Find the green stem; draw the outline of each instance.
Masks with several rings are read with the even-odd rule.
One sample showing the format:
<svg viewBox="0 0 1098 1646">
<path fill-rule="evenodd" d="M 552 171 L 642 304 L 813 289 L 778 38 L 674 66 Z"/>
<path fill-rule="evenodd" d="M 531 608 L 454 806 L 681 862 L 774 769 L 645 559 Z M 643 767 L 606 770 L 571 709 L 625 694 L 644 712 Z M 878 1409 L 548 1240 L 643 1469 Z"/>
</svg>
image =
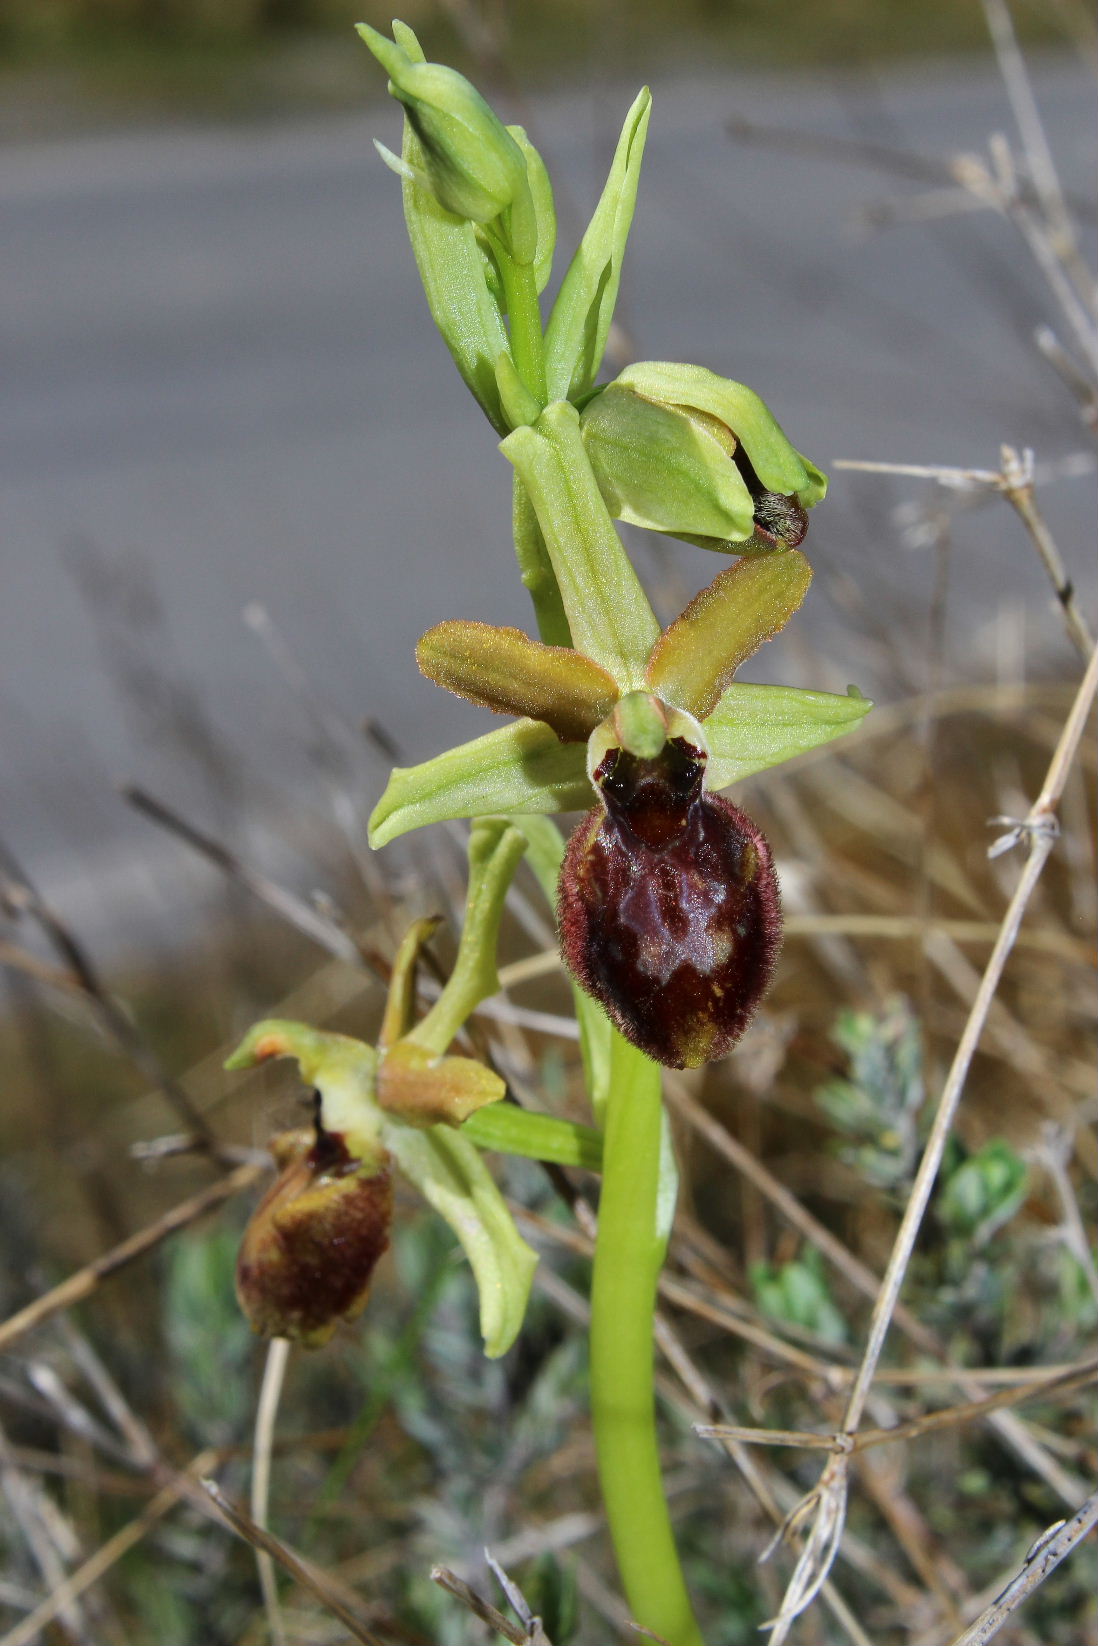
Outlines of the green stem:
<svg viewBox="0 0 1098 1646">
<path fill-rule="evenodd" d="M 555 573 L 528 493 L 517 473 L 514 477 L 512 517 L 515 550 L 523 583 L 532 598 L 540 638 L 545 644 L 572 648 L 572 638 Z"/>
<path fill-rule="evenodd" d="M 675 1646 L 703 1646 L 685 1587 L 663 1490 L 655 1422 L 653 1329 L 657 1282 L 667 1242 L 659 1211 L 662 1114 L 661 1071 L 615 1033 L 611 1053 L 611 1081 L 604 1142 L 604 1164 L 592 1286 L 591 1357 L 591 1399 L 601 1488 L 622 1580 L 636 1621 Z"/>
<path fill-rule="evenodd" d="M 512 358 L 519 375 L 541 408 L 546 404 L 547 394 L 543 336 L 540 307 L 533 264 L 517 264 L 505 250 L 501 250 L 498 260 L 508 312 Z"/>
</svg>

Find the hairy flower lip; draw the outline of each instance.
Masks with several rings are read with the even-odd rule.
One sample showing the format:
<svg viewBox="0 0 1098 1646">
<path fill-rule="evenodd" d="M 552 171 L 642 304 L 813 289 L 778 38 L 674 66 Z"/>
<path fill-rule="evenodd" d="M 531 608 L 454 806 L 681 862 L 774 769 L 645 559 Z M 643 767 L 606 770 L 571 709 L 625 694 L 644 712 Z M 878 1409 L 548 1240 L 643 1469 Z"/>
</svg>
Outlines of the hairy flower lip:
<svg viewBox="0 0 1098 1646">
<path fill-rule="evenodd" d="M 236 1284 L 238 1300 L 253 1329 L 265 1337 L 283 1337 L 315 1348 L 328 1341 L 341 1321 L 354 1319 L 366 1304 L 375 1267 L 388 1246 L 393 1194 L 388 1154 L 383 1152 L 371 1169 L 351 1154 L 342 1135 L 325 1131 L 317 1119 L 313 1126 L 278 1134 L 269 1145 L 279 1172 L 249 1218 L 238 1254 Z"/>
</svg>

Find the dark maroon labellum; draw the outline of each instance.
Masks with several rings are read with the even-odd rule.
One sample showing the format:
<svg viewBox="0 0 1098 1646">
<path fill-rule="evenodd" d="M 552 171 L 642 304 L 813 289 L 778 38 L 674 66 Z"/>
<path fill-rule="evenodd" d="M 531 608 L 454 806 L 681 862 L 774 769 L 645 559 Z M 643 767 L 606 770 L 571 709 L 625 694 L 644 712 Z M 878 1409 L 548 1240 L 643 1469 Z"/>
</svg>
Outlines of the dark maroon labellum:
<svg viewBox="0 0 1098 1646">
<path fill-rule="evenodd" d="M 768 845 L 755 823 L 731 803 L 702 791 L 704 755 L 682 738 L 671 740 L 655 759 L 642 759 L 621 749 L 610 750 L 594 775 L 605 804 L 589 813 L 573 833 L 562 865 L 558 910 L 563 956 L 580 985 L 598 1000 L 621 1033 L 653 1059 L 674 1068 L 696 1067 L 724 1055 L 742 1034 L 767 988 L 781 941 L 780 895 Z"/>
<path fill-rule="evenodd" d="M 387 1247 L 393 1195 L 387 1155 L 372 1172 L 350 1154 L 340 1135 L 324 1131 L 317 1122 L 316 1127 L 281 1133 L 269 1145 L 280 1173 L 254 1211 L 245 1231 L 237 1263 L 237 1296 L 254 1330 L 268 1337 L 286 1337 L 312 1347 L 328 1341 L 341 1319 L 353 1319 L 365 1305 L 373 1270 Z"/>
</svg>

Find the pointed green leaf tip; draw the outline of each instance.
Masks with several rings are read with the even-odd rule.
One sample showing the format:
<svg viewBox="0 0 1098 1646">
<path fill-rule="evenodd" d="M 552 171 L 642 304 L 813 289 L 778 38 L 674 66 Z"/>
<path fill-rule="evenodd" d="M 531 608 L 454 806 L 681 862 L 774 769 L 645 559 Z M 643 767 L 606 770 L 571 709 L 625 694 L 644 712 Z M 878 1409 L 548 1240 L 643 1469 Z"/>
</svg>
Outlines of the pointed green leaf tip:
<svg viewBox="0 0 1098 1646">
<path fill-rule="evenodd" d="M 634 211 L 651 109 L 651 94 L 647 87 L 641 90 L 627 114 L 603 193 L 562 283 L 546 331 L 546 369 L 549 398 L 578 399 L 592 387 L 601 364 L 618 295 L 623 260 Z"/>
</svg>

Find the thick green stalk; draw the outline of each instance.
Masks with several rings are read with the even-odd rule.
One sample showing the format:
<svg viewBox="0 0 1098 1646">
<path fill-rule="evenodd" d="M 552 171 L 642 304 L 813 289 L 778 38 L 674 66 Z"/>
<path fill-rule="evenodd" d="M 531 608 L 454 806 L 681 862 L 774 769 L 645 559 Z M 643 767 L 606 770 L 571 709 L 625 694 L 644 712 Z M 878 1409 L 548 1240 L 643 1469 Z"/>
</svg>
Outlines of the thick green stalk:
<svg viewBox="0 0 1098 1646">
<path fill-rule="evenodd" d="M 685 1587 L 663 1489 L 655 1422 L 653 1325 L 657 1283 L 667 1244 L 659 1206 L 662 1118 L 661 1069 L 615 1033 L 611 1050 L 610 1089 L 605 1128 L 603 1174 L 593 1278 L 590 1345 L 592 1410 L 602 1494 L 625 1591 L 636 1621 L 675 1646 L 703 1646 Z"/>
</svg>

